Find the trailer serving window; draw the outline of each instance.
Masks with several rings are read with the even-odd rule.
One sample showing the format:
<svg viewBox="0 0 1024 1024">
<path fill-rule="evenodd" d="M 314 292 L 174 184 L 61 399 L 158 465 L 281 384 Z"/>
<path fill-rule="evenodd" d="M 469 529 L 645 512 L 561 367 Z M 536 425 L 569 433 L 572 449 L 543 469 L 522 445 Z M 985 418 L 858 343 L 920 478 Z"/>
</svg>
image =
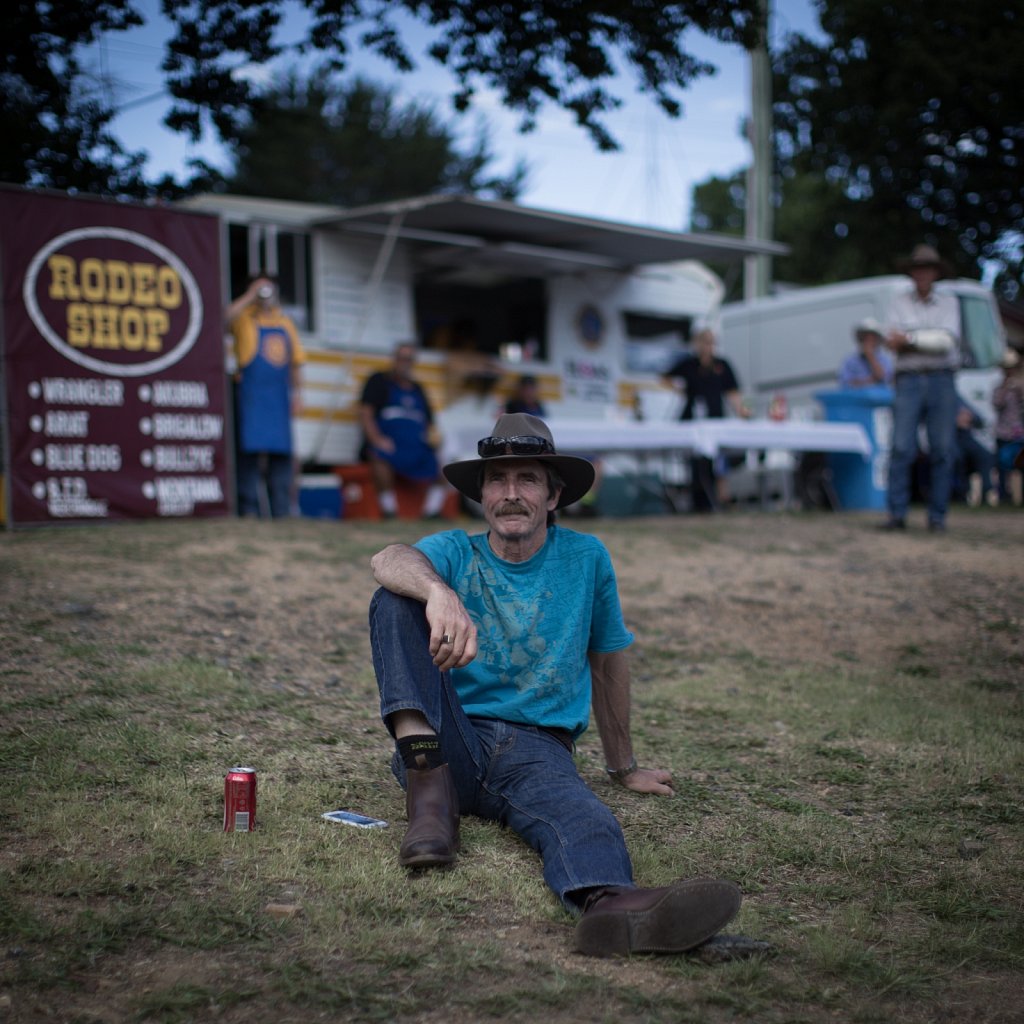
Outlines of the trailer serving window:
<svg viewBox="0 0 1024 1024">
<path fill-rule="evenodd" d="M 661 374 L 667 370 L 689 340 L 692 327 L 692 319 L 688 317 L 668 317 L 637 312 L 624 311 L 622 315 L 626 340 L 625 349 L 625 369 L 630 372 Z"/>
<path fill-rule="evenodd" d="M 314 328 L 313 322 L 311 240 L 308 234 L 281 229 L 271 224 L 230 223 L 228 227 L 228 257 L 230 298 L 234 298 L 243 292 L 252 276 L 262 271 L 277 277 L 281 305 L 300 331 L 311 332 Z"/>
<path fill-rule="evenodd" d="M 453 283 L 423 276 L 416 280 L 413 292 L 419 341 L 426 349 L 480 353 L 502 358 L 507 361 L 547 359 L 546 317 L 547 305 L 544 281 L 531 278 L 507 279 L 484 285 Z"/>
</svg>

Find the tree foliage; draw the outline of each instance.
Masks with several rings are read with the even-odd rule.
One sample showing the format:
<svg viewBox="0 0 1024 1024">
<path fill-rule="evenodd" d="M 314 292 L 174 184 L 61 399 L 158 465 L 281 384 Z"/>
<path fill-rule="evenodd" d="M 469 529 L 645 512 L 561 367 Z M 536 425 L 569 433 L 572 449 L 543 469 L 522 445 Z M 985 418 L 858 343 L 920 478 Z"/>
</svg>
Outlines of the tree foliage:
<svg viewBox="0 0 1024 1024">
<path fill-rule="evenodd" d="M 827 41 L 820 43 L 795 35 L 774 59 L 776 134 L 783 176 L 800 182 L 816 177 L 841 195 L 823 208 L 841 231 L 835 246 L 854 248 L 865 271 L 891 270 L 894 255 L 925 239 L 939 246 L 966 275 L 977 276 L 979 259 L 997 257 L 1024 227 L 1024 94 L 1020 89 L 1015 56 L 1024 48 L 1024 3 L 1020 0 L 997 0 L 981 5 L 965 5 L 959 0 L 816 0 Z"/>
<path fill-rule="evenodd" d="M 777 281 L 795 284 L 816 285 L 891 272 L 896 255 L 891 240 L 905 238 L 912 215 L 908 212 L 903 223 L 890 224 L 888 229 L 873 219 L 874 213 L 858 206 L 845 195 L 840 185 L 817 173 L 790 174 L 776 179 L 774 195 L 774 239 L 789 246 L 790 254 L 773 259 L 773 278 Z M 691 230 L 719 232 L 740 236 L 744 235 L 747 186 L 745 170 L 726 178 L 714 176 L 694 187 L 691 208 Z M 726 280 L 728 301 L 742 299 L 742 284 L 733 268 L 716 268 Z M 876 253 L 859 242 L 850 243 L 849 235 L 870 231 L 872 223 L 883 237 Z"/>
<path fill-rule="evenodd" d="M 521 164 L 507 177 L 488 177 L 485 170 L 492 159 L 484 129 L 479 130 L 469 149 L 460 153 L 454 129 L 443 121 L 431 106 L 416 102 L 398 105 L 393 90 L 359 79 L 339 85 L 327 68 L 305 77 L 294 71 L 252 100 L 249 122 L 230 143 L 235 168 L 226 181 L 228 191 L 259 196 L 352 206 L 435 192 L 484 194 L 513 200 L 521 190 L 527 172 Z"/>
<path fill-rule="evenodd" d="M 979 259 L 1005 264 L 1003 292 L 1014 295 L 1021 279 L 1020 247 L 1024 221 L 1024 96 L 1017 83 L 1015 56 L 1024 44 L 1024 1 L 1000 0 L 976 8 L 951 0 L 816 0 L 825 41 L 795 35 L 774 56 L 775 238 L 791 246 L 791 256 L 774 261 L 775 279 L 811 285 L 893 271 L 895 260 L 921 240 L 934 244 L 967 276 L 979 275 Z M 730 179 L 709 179 L 694 190 L 693 227 L 741 233 L 746 188 L 742 173 Z"/>
<path fill-rule="evenodd" d="M 686 0 L 680 3 L 661 3 L 654 0 L 530 0 L 487 5 L 474 0 L 248 0 L 163 0 L 164 11 L 177 26 L 164 67 L 175 103 L 168 124 L 197 138 L 202 135 L 207 114 L 221 136 L 230 138 L 244 122 L 253 92 L 248 78 L 237 73 L 241 64 L 262 65 L 280 56 L 289 48 L 276 41 L 285 11 L 299 9 L 309 15 L 308 33 L 296 46 L 299 52 L 320 51 L 336 71 L 344 68 L 352 44 L 382 55 L 401 71 L 415 66 L 402 30 L 407 15 L 429 26 L 431 34 L 430 56 L 448 68 L 457 83 L 453 98 L 456 110 L 467 110 L 481 85 L 497 89 L 506 107 L 520 114 L 523 131 L 533 128 L 542 105 L 551 102 L 570 111 L 602 150 L 617 147 L 601 118 L 622 103 L 609 87 L 619 59 L 635 73 L 639 88 L 651 94 L 667 113 L 678 116 L 681 106 L 675 94 L 697 77 L 715 70 L 682 49 L 682 34 L 693 29 L 726 41 L 749 43 L 753 38 L 758 0 Z"/>
<path fill-rule="evenodd" d="M 142 154 L 128 154 L 107 129 L 114 113 L 90 86 L 76 58 L 77 47 L 92 41 L 102 32 L 122 30 L 142 22 L 136 12 L 115 0 L 53 0 L 47 4 L 18 0 L 5 8 L 3 64 L 0 73 L 0 132 L 5 143 L 0 148 L 0 181 L 94 192 L 137 193 L 146 189 L 141 177 Z"/>
<path fill-rule="evenodd" d="M 319 53 L 334 72 L 341 72 L 353 50 L 371 50 L 403 71 L 413 67 L 409 37 L 430 33 L 430 57 L 448 68 L 454 80 L 454 109 L 467 110 L 480 87 L 494 88 L 528 131 L 545 103 L 568 109 L 601 149 L 617 145 L 602 120 L 621 103 L 613 78 L 622 68 L 671 115 L 680 113 L 679 93 L 694 79 L 715 70 L 682 48 L 685 32 L 702 32 L 726 42 L 750 43 L 759 0 L 688 0 L 668 4 L 647 0 L 524 0 L 493 5 L 464 0 L 163 0 L 161 9 L 174 26 L 162 67 L 173 105 L 166 124 L 196 140 L 211 132 L 229 144 L 248 129 L 252 106 L 260 99 L 253 71 L 290 54 L 303 59 Z M 209 188 L 216 173 L 199 161 L 192 162 L 193 180 L 180 184 L 166 177 L 154 183 L 144 177 L 145 153 L 127 153 L 109 128 L 116 111 L 102 82 L 92 81 L 79 62 L 80 48 L 101 36 L 144 23 L 141 0 L 13 0 L 5 6 L 3 66 L 0 72 L 0 128 L 4 133 L 0 181 L 109 194 L 177 196 L 181 191 Z M 284 41 L 299 21 L 303 26 L 300 39 Z"/>
<path fill-rule="evenodd" d="M 715 175 L 695 186 L 692 195 L 690 228 L 694 231 L 723 233 L 740 236 L 744 233 L 746 201 L 746 171 L 739 171 L 726 178 Z"/>
</svg>

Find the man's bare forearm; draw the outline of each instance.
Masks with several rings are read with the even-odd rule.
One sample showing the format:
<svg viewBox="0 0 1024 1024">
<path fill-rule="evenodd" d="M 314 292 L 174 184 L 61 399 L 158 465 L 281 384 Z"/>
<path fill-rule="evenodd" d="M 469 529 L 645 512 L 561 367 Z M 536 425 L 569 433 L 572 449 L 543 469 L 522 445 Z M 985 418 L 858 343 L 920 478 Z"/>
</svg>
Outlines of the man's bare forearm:
<svg viewBox="0 0 1024 1024">
<path fill-rule="evenodd" d="M 371 558 L 371 565 L 376 581 L 385 588 L 397 594 L 414 598 L 426 603 L 433 589 L 447 586 L 438 574 L 429 560 L 418 550 L 410 545 L 396 543 L 384 548 Z"/>
<path fill-rule="evenodd" d="M 359 407 L 359 417 L 360 425 L 368 442 L 375 448 L 385 448 L 385 438 L 378 426 L 376 418 L 376 410 L 371 406 L 364 403 Z"/>
<path fill-rule="evenodd" d="M 609 653 L 591 653 L 589 657 L 592 675 L 592 698 L 594 714 L 608 766 L 615 769 L 625 768 L 632 762 L 633 754 L 630 733 L 630 698 L 631 688 L 629 667 L 623 650 Z"/>
<path fill-rule="evenodd" d="M 463 667 L 472 661 L 478 651 L 476 626 L 466 611 L 458 595 L 438 574 L 429 560 L 417 549 L 405 544 L 391 544 L 372 557 L 371 564 L 377 582 L 386 589 L 398 595 L 422 602 L 430 631 L 429 650 L 435 665 L 444 670 Z"/>
<path fill-rule="evenodd" d="M 626 788 L 636 792 L 666 796 L 673 796 L 671 773 L 663 768 L 637 768 L 630 735 L 630 704 L 631 682 L 628 662 L 624 650 L 610 653 L 590 653 L 589 658 L 592 675 L 592 704 L 601 739 L 607 766 L 616 773 L 616 780 Z"/>
</svg>

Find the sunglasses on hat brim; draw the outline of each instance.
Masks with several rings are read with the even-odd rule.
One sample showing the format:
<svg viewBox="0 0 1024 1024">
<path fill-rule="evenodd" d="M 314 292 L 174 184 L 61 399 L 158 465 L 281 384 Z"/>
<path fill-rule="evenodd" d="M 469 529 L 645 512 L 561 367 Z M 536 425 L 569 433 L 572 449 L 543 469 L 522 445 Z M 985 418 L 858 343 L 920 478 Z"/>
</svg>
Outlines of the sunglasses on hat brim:
<svg viewBox="0 0 1024 1024">
<path fill-rule="evenodd" d="M 537 456 L 547 454 L 555 454 L 554 445 L 544 437 L 521 435 L 522 436 L 504 437 L 492 436 L 480 440 L 477 447 L 478 455 L 483 458 L 490 458 L 509 455 L 520 456 Z"/>
</svg>

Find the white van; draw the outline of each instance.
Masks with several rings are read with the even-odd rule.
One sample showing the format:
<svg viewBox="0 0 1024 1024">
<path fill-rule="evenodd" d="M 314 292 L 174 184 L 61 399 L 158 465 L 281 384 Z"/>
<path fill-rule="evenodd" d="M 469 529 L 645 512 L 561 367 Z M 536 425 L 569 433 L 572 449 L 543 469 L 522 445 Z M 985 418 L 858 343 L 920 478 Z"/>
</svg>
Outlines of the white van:
<svg viewBox="0 0 1024 1024">
<path fill-rule="evenodd" d="M 764 414 L 775 395 L 785 396 L 791 415 L 808 418 L 821 417 L 813 393 L 835 387 L 838 369 L 844 358 L 855 350 L 854 328 L 868 316 L 885 325 L 892 296 L 912 286 L 907 276 L 890 275 L 796 290 L 769 297 L 721 306 L 719 326 L 719 352 L 731 362 L 744 392 L 757 414 Z M 993 292 L 977 281 L 958 279 L 940 282 L 936 289 L 954 293 L 960 303 L 964 365 L 957 377 L 958 392 L 991 420 L 991 392 L 1000 375 L 996 369 L 1005 348 L 1005 337 Z"/>
</svg>

